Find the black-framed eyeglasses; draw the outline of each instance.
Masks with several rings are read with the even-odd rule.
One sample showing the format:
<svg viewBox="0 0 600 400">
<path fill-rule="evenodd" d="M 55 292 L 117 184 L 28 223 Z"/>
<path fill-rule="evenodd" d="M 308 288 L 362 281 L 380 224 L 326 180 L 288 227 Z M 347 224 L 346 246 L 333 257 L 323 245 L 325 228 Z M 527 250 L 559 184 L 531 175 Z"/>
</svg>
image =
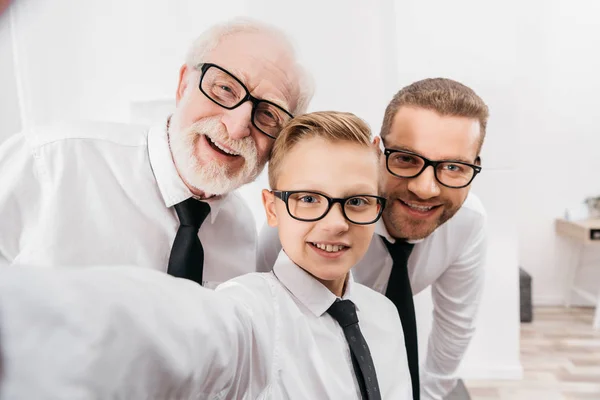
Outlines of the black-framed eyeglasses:
<svg viewBox="0 0 600 400">
<path fill-rule="evenodd" d="M 251 95 L 246 87 L 239 79 L 223 68 L 215 64 L 209 63 L 205 63 L 198 65 L 201 73 L 199 88 L 202 93 L 209 99 L 218 105 L 226 109 L 231 110 L 236 108 L 247 101 L 251 101 L 252 105 L 252 124 L 261 132 L 271 138 L 275 139 L 283 128 L 293 117 L 291 113 L 274 103 L 269 101 L 256 98 Z"/>
<path fill-rule="evenodd" d="M 386 165 L 387 169 L 392 175 L 403 178 L 413 178 L 418 176 L 429 166 L 434 167 L 434 174 L 437 181 L 444 186 L 451 188 L 463 188 L 469 185 L 482 168 L 480 166 L 459 161 L 446 160 L 438 161 L 432 161 L 418 154 L 408 151 L 385 148 L 384 153 L 386 157 Z"/>
<path fill-rule="evenodd" d="M 308 222 L 318 221 L 326 216 L 334 204 L 339 203 L 345 218 L 352 223 L 360 225 L 366 225 L 374 223 L 379 219 L 386 204 L 386 199 L 382 197 L 373 195 L 355 195 L 344 198 L 332 198 L 322 193 L 311 191 L 283 191 L 273 190 L 272 193 L 286 204 L 287 211 L 291 217 L 297 220 Z"/>
</svg>

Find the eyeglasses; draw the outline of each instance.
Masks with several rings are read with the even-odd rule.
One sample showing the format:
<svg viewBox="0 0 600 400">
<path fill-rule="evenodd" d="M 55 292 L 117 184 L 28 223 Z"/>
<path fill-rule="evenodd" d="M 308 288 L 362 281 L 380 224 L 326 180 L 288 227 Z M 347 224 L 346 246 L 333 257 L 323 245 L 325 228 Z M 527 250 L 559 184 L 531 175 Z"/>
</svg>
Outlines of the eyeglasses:
<svg viewBox="0 0 600 400">
<path fill-rule="evenodd" d="M 275 139 L 286 124 L 293 118 L 292 114 L 274 103 L 269 101 L 256 98 L 251 95 L 245 85 L 236 77 L 221 67 L 210 63 L 204 63 L 199 66 L 201 72 L 201 76 L 199 86 L 200 91 L 209 99 L 218 105 L 229 110 L 235 109 L 247 101 L 251 101 L 252 105 L 252 123 L 259 131 L 268 136 Z"/>
<path fill-rule="evenodd" d="M 345 198 L 331 198 L 321 193 L 308 191 L 279 191 L 275 190 L 271 192 L 278 198 L 285 202 L 288 213 L 294 219 L 307 222 L 312 222 L 320 220 L 326 216 L 334 204 L 340 203 L 344 217 L 353 224 L 364 225 L 375 223 L 380 217 L 386 203 L 386 199 L 382 197 L 371 195 L 356 195 Z"/>
<path fill-rule="evenodd" d="M 384 153 L 386 157 L 386 162 L 387 170 L 394 176 L 405 178 L 413 178 L 419 176 L 430 164 L 434 169 L 434 174 L 437 181 L 444 186 L 451 188 L 462 188 L 469 185 L 482 168 L 479 166 L 463 162 L 446 160 L 440 161 L 432 161 L 422 156 L 408 151 L 385 148 Z"/>
</svg>

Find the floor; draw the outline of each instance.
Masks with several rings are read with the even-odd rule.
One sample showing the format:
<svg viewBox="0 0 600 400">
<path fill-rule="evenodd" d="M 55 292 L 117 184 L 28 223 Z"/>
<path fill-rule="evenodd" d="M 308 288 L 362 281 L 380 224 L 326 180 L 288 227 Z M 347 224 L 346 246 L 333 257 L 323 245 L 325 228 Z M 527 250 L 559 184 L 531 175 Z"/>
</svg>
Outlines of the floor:
<svg viewBox="0 0 600 400">
<path fill-rule="evenodd" d="M 594 309 L 590 308 L 573 308 L 546 307 L 534 309 L 534 322 L 521 324 L 521 361 L 524 371 L 524 379 L 520 381 L 465 381 L 472 400 L 600 400 L 600 332 L 591 329 Z"/>
</svg>

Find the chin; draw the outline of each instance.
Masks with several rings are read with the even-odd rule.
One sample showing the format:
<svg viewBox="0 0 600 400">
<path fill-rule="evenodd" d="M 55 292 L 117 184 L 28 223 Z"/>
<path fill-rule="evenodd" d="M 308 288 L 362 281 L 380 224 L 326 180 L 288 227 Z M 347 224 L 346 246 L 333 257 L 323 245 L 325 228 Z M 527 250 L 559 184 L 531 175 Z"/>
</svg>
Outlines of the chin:
<svg viewBox="0 0 600 400">
<path fill-rule="evenodd" d="M 324 267 L 319 268 L 319 270 L 311 272 L 311 274 L 321 280 L 326 281 L 333 281 L 337 280 L 341 278 L 345 278 L 347 274 L 351 267 L 343 266 L 333 265 L 328 268 L 325 264 Z"/>
</svg>

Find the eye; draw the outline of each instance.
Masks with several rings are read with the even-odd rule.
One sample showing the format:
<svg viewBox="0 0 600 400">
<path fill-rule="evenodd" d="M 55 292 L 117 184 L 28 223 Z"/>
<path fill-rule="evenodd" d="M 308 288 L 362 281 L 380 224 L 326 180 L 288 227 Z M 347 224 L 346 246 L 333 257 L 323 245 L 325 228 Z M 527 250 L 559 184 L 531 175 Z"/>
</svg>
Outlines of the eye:
<svg viewBox="0 0 600 400">
<path fill-rule="evenodd" d="M 318 200 L 316 196 L 312 195 L 305 195 L 299 198 L 300 203 L 301 202 L 310 204 L 312 203 L 316 203 Z"/>
<path fill-rule="evenodd" d="M 464 171 L 464 166 L 460 164 L 446 163 L 444 165 L 443 163 L 442 169 L 449 172 L 460 173 Z"/>
<path fill-rule="evenodd" d="M 239 96 L 243 93 L 243 89 L 237 84 L 228 77 L 223 77 L 216 79 L 210 83 L 210 90 L 209 88 L 210 97 L 219 102 L 221 102 L 228 106 L 235 103 L 240 100 Z"/>
<path fill-rule="evenodd" d="M 267 110 L 263 110 L 262 113 L 262 115 L 273 120 L 276 120 L 276 118 L 274 114 L 271 111 Z"/>
<path fill-rule="evenodd" d="M 402 153 L 395 153 L 393 159 L 394 162 L 398 164 L 416 164 L 419 162 L 417 157 L 408 154 Z"/>
<path fill-rule="evenodd" d="M 255 121 L 262 126 L 271 128 L 283 126 L 284 117 L 280 111 L 275 107 L 269 103 L 261 102 L 256 110 Z"/>
<path fill-rule="evenodd" d="M 347 204 L 354 207 L 358 207 L 363 206 L 368 204 L 368 202 L 366 199 L 358 197 L 356 197 L 349 199 L 347 202 Z"/>
<path fill-rule="evenodd" d="M 371 209 L 375 204 L 376 206 L 377 200 L 373 197 L 368 196 L 360 195 L 355 197 L 350 198 L 346 201 L 345 206 L 353 209 L 354 211 Z"/>
<path fill-rule="evenodd" d="M 215 83 L 213 90 L 214 95 L 219 97 L 220 98 L 235 98 L 236 96 L 236 91 L 234 87 L 225 83 Z"/>
</svg>

